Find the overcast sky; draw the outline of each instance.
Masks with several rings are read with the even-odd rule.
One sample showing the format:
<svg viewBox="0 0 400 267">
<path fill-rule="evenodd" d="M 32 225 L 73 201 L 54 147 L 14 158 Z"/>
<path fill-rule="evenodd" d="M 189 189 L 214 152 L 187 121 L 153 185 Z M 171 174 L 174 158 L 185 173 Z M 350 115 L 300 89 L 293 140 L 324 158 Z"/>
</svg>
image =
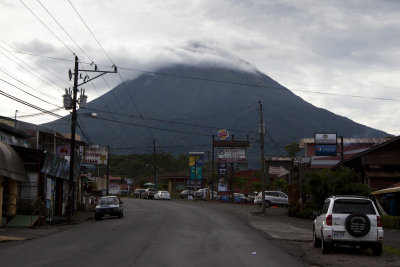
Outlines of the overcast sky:
<svg viewBox="0 0 400 267">
<path fill-rule="evenodd" d="M 62 95 L 65 87 L 71 87 L 73 83 L 68 80 L 68 69 L 73 68 L 74 52 L 83 63 L 94 62 L 107 71 L 114 62 L 117 66 L 141 71 L 154 70 L 158 67 L 177 62 L 189 62 L 193 64 L 203 64 L 207 62 L 261 71 L 310 103 L 374 128 L 399 136 L 400 100 L 400 1 L 392 0 L 346 0 L 340 1 L 294 0 L 290 1 L 246 0 L 199 0 L 195 1 L 171 0 L 134 1 L 120 0 L 99 1 L 89 0 L 0 0 L 0 91 L 47 110 L 53 110 L 62 105 Z M 14 117 L 17 109 L 17 118 L 36 123 L 57 119 L 51 116 L 23 117 L 40 112 L 0 95 L 0 116 Z M 142 73 L 135 71 L 120 71 L 121 76 L 109 73 L 105 79 L 99 79 L 85 89 L 90 101 L 98 97 L 124 80 L 131 79 Z M 193 43 L 203 44 L 194 50 Z M 68 114 L 62 110 L 55 113 L 62 115 Z M 250 69 L 242 60 L 251 64 Z M 90 68 L 86 63 L 81 67 Z"/>
</svg>

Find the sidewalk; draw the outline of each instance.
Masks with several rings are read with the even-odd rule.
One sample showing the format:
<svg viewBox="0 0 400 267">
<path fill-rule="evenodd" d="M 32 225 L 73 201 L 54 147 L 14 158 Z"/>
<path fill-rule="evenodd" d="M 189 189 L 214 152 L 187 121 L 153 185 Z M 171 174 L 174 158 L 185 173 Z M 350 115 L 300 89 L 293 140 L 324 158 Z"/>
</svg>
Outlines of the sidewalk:
<svg viewBox="0 0 400 267">
<path fill-rule="evenodd" d="M 67 226 L 67 219 L 64 215 L 63 217 L 55 217 L 52 224 L 49 223 L 44 226 L 34 228 L 24 227 L 4 227 L 0 228 L 0 242 L 17 241 L 34 239 L 39 237 L 57 232 L 62 230 L 63 226 Z M 94 212 L 86 212 L 75 216 L 71 216 L 71 225 L 79 224 L 94 218 Z"/>
</svg>

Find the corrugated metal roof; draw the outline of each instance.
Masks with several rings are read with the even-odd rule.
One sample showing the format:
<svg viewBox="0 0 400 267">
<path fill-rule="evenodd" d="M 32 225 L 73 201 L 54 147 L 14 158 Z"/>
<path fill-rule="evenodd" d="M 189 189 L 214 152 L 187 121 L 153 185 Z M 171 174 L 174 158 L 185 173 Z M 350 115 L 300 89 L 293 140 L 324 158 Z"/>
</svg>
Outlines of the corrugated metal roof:
<svg viewBox="0 0 400 267">
<path fill-rule="evenodd" d="M 343 143 L 356 143 L 375 144 L 379 144 L 387 141 L 391 139 L 392 138 L 343 138 Z M 314 138 L 301 138 L 299 144 L 299 148 L 304 148 L 305 144 L 312 144 L 315 142 Z M 338 145 L 341 141 L 340 138 L 337 138 Z"/>
</svg>

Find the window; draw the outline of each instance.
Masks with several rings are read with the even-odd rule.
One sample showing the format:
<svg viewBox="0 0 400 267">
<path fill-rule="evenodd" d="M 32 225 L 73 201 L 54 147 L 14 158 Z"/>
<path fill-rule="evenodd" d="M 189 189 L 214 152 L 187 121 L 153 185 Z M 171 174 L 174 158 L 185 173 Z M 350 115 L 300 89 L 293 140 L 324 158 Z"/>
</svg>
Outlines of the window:
<svg viewBox="0 0 400 267">
<path fill-rule="evenodd" d="M 324 204 L 323 208 L 321 210 L 321 214 L 326 214 L 328 210 L 330 204 L 330 200 L 327 200 Z"/>
<path fill-rule="evenodd" d="M 336 200 L 334 203 L 333 209 L 333 213 L 349 214 L 357 212 L 358 213 L 372 214 L 376 214 L 372 202 L 368 200 L 347 200 L 339 199 L 341 200 Z"/>
</svg>

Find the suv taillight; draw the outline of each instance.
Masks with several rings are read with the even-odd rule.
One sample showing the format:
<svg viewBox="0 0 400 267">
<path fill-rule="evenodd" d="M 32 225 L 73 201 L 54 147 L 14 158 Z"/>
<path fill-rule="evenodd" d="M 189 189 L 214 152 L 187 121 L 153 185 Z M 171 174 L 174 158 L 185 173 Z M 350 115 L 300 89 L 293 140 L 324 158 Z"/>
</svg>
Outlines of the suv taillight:
<svg viewBox="0 0 400 267">
<path fill-rule="evenodd" d="M 326 225 L 331 226 L 332 226 L 332 215 L 327 215 L 326 218 Z"/>
<path fill-rule="evenodd" d="M 377 227 L 382 227 L 382 220 L 380 216 L 377 216 Z"/>
</svg>

